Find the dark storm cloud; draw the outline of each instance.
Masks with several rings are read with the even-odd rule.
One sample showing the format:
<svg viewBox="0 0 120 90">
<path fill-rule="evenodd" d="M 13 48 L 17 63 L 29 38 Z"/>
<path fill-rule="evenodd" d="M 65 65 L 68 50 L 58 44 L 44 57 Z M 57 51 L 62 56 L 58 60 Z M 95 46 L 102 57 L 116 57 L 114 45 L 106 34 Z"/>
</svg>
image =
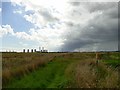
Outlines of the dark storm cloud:
<svg viewBox="0 0 120 90">
<path fill-rule="evenodd" d="M 80 25 L 76 25 L 73 23 L 74 24 L 66 23 L 71 26 L 72 26 L 72 28 L 70 36 L 66 36 L 66 42 L 65 40 L 63 47 L 62 45 L 63 50 L 68 51 L 73 51 L 78 48 L 82 48 L 86 46 L 87 47 L 88 45 L 92 47 L 95 47 L 91 45 L 99 44 L 99 45 L 98 49 L 101 50 L 116 50 L 118 45 L 117 46 L 118 38 L 118 10 L 117 3 L 82 3 L 85 9 L 86 8 L 90 13 L 94 13 L 100 11 L 101 11 L 101 14 L 96 16 L 93 16 L 95 17 L 91 19 L 86 23 L 85 27 L 81 28 Z M 79 6 L 80 5 L 76 5 L 78 8 L 76 11 L 78 10 L 79 13 Z M 79 19 L 76 20 L 76 21 L 77 22 Z M 73 3 L 72 4 L 73 6 Z M 109 44 L 110 43 L 112 44 Z"/>
<path fill-rule="evenodd" d="M 118 4 L 118 49 L 120 52 L 120 1 Z"/>
<path fill-rule="evenodd" d="M 92 40 L 87 39 L 89 40 L 83 40 L 79 38 L 80 39 L 73 39 L 69 38 L 71 39 L 66 41 L 64 47 L 63 45 L 63 50 L 66 51 L 73 51 L 74 49 L 82 47 L 82 46 L 90 44 L 95 43 L 94 40 L 90 39 Z"/>
</svg>

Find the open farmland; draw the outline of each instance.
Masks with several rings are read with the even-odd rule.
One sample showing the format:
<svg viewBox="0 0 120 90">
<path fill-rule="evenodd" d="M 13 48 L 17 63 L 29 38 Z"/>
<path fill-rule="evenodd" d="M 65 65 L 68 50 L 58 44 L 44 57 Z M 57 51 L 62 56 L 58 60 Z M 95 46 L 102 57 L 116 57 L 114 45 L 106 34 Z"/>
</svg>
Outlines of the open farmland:
<svg viewBox="0 0 120 90">
<path fill-rule="evenodd" d="M 119 76 L 120 60 L 120 53 L 116 52 L 101 52 L 100 55 L 100 59 L 98 63 L 96 63 L 96 54 L 93 52 L 83 52 L 79 53 L 3 53 L 2 56 L 2 66 L 3 64 L 2 73 L 3 87 L 6 88 L 120 88 Z"/>
</svg>

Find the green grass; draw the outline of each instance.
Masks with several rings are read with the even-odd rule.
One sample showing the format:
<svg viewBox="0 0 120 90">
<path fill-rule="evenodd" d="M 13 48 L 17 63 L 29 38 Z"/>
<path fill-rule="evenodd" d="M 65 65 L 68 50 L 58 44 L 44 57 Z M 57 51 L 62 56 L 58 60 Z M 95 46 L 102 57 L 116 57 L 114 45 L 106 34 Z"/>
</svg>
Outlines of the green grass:
<svg viewBox="0 0 120 90">
<path fill-rule="evenodd" d="M 49 55 L 47 56 L 51 55 L 52 58 L 48 58 L 50 57 L 47 58 L 52 60 L 47 60 L 48 62 L 43 66 L 36 69 L 29 73 L 27 73 L 19 78 L 15 77 L 12 77 L 10 81 L 4 86 L 2 87 L 7 88 L 81 88 L 81 87 L 85 88 L 89 87 L 92 88 L 96 87 L 96 86 L 101 88 L 106 87 L 118 87 L 117 84 L 117 79 L 118 75 L 117 72 L 112 69 L 114 67 L 107 68 L 106 65 L 118 65 L 118 61 L 119 57 L 117 54 L 118 53 L 111 53 L 109 54 L 103 53 L 102 58 L 98 65 L 96 65 L 95 53 L 73 53 L 57 54 L 57 56 L 54 52 L 55 55 L 48 54 L 45 56 Z M 36 57 L 35 57 L 37 53 L 33 55 L 35 59 L 36 60 L 40 58 Z M 42 54 L 38 54 L 42 59 Z M 96 83 L 96 79 L 98 80 L 97 85 Z M 45 57 L 44 54 L 43 56 Z M 15 59 L 14 62 L 15 64 Z M 9 62 L 8 65 L 10 62 L 9 60 Z M 22 58 L 22 55 L 21 56 Z M 7 61 L 6 62 L 7 64 Z M 19 66 L 18 67 L 19 69 Z"/>
<path fill-rule="evenodd" d="M 45 67 L 40 68 L 37 70 L 33 72 L 28 75 L 25 76 L 19 80 L 15 79 L 11 80 L 13 81 L 9 83 L 6 87 L 11 88 L 11 87 L 14 88 L 32 88 L 30 87 L 35 88 L 61 88 L 66 87 L 67 83 L 69 82 L 69 78 L 67 78 L 65 74 L 65 70 L 67 67 L 71 62 L 69 59 L 67 59 L 63 61 L 64 58 L 60 57 L 57 57 L 56 59 L 55 57 L 53 62 L 49 62 Z"/>
<path fill-rule="evenodd" d="M 103 60 L 102 61 L 107 65 L 111 66 L 115 68 L 119 66 L 120 66 L 120 53 L 112 53 L 110 54 L 104 54 L 103 56 Z"/>
<path fill-rule="evenodd" d="M 55 57 L 61 55 L 65 53 L 59 53 L 61 54 L 57 53 L 3 53 L 2 60 L 2 78 L 3 76 L 2 80 L 3 86 L 7 84 L 12 78 L 20 78 L 24 76 L 26 74 L 28 74 L 36 70 L 41 67 L 42 67 Z"/>
<path fill-rule="evenodd" d="M 120 60 L 104 60 L 103 62 L 107 63 L 105 64 L 111 66 L 116 67 L 120 66 Z"/>
</svg>

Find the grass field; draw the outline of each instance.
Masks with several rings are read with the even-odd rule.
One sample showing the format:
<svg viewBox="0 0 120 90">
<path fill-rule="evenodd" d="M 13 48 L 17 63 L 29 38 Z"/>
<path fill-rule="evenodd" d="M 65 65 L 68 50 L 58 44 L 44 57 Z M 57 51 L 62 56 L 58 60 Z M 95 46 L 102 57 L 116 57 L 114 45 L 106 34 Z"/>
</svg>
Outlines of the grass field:
<svg viewBox="0 0 120 90">
<path fill-rule="evenodd" d="M 96 60 L 95 53 L 88 52 L 84 53 L 86 52 L 82 53 L 3 53 L 2 56 L 2 61 L 3 69 L 2 73 L 3 79 L 2 77 L 3 83 L 3 88 L 120 88 L 119 69 L 120 71 L 120 53 L 118 52 L 101 52 L 101 59 L 100 59 L 98 64 L 96 64 Z"/>
</svg>

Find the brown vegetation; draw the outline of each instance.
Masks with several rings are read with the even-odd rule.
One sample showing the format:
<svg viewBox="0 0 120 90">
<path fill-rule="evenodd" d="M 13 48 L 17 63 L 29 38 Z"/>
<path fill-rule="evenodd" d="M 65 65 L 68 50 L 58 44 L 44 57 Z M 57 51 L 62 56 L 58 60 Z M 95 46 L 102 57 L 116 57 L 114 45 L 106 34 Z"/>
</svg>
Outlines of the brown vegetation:
<svg viewBox="0 0 120 90">
<path fill-rule="evenodd" d="M 15 77 L 19 79 L 21 76 L 28 74 L 28 73 L 33 71 L 42 66 L 43 66 L 48 62 L 54 58 L 54 56 L 55 56 L 59 55 L 55 53 L 49 53 L 49 56 L 48 53 L 3 53 L 2 60 L 2 67 L 3 65 L 2 72 L 2 78 L 3 76 L 2 81 L 3 85 L 7 84 L 13 77 Z"/>
<path fill-rule="evenodd" d="M 77 87 L 82 88 L 116 88 L 120 87 L 118 86 L 118 82 L 119 78 L 118 80 L 119 75 L 117 70 L 113 70 L 112 68 L 108 67 L 107 68 L 105 64 L 101 62 L 97 65 L 96 66 L 95 60 L 85 60 L 83 61 L 85 62 L 81 61 L 77 64 L 75 78 L 76 76 L 76 79 Z"/>
<path fill-rule="evenodd" d="M 106 62 L 103 62 L 104 60 L 107 61 L 106 60 L 110 62 L 109 60 L 113 60 L 113 65 L 115 64 L 116 60 L 118 60 L 120 57 L 117 56 L 117 53 L 96 53 L 90 53 L 84 52 L 86 53 L 5 53 L 4 52 L 2 62 L 3 60 L 3 69 L 2 74 L 3 78 L 3 82 L 4 86 L 6 84 L 14 77 L 18 78 L 18 79 L 27 74 L 41 67 L 46 65 L 46 63 L 50 62 L 50 63 L 55 61 L 57 60 L 60 65 L 62 63 L 66 65 L 65 69 L 65 73 L 63 72 L 68 79 L 67 86 L 67 88 L 74 88 L 72 87 L 79 88 L 120 88 L 119 80 L 118 67 L 111 67 L 111 66 L 106 64 Z M 96 59 L 101 60 L 97 63 L 96 64 Z M 51 69 L 50 72 L 52 72 Z M 53 72 L 55 73 L 54 70 Z M 67 63 L 69 64 L 66 64 Z"/>
</svg>

